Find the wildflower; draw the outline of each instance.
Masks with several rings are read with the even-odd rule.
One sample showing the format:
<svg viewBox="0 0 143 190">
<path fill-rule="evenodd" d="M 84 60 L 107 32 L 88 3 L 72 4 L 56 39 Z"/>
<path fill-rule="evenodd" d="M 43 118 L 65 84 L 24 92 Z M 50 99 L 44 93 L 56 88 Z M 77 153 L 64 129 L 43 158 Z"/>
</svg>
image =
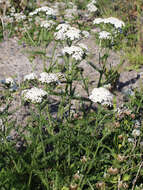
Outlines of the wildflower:
<svg viewBox="0 0 143 190">
<path fill-rule="evenodd" d="M 50 29 L 54 24 L 55 26 L 55 22 L 51 20 L 47 21 L 49 20 L 44 20 L 43 22 L 42 20 L 40 26 L 46 28 L 46 29 Z"/>
<path fill-rule="evenodd" d="M 24 90 L 22 91 L 22 95 L 25 101 L 31 101 L 33 103 L 41 103 L 43 98 L 46 96 L 47 96 L 47 92 L 41 89 L 34 87 L 33 88 Z"/>
<path fill-rule="evenodd" d="M 126 25 L 125 24 L 125 23 L 117 18 L 111 17 L 104 19 L 104 23 L 109 23 L 115 26 L 115 28 L 121 28 Z"/>
<path fill-rule="evenodd" d="M 135 126 L 133 127 L 138 128 L 142 127 L 141 126 L 141 124 L 139 120 L 135 120 Z"/>
<path fill-rule="evenodd" d="M 17 22 L 19 22 L 26 19 L 26 14 L 25 16 L 22 12 L 20 13 L 15 13 L 14 16 Z"/>
<path fill-rule="evenodd" d="M 70 39 L 72 41 L 80 38 L 82 36 L 80 35 L 81 31 L 80 30 L 70 26 L 69 24 L 63 23 L 64 24 L 59 24 L 56 28 L 57 32 L 54 33 L 55 39 L 58 40 L 63 40 Z"/>
<path fill-rule="evenodd" d="M 101 182 L 97 182 L 96 184 L 96 188 L 99 189 L 105 189 L 105 182 L 99 181 Z"/>
<path fill-rule="evenodd" d="M 58 82 L 59 80 L 58 76 L 57 75 L 57 74 L 52 73 L 48 73 L 44 72 L 40 74 L 40 79 L 38 80 L 42 83 L 46 83 L 49 84 L 54 82 Z"/>
<path fill-rule="evenodd" d="M 29 74 L 24 76 L 24 81 L 29 80 L 33 80 L 37 79 L 37 75 L 35 73 L 31 73 Z"/>
<path fill-rule="evenodd" d="M 72 41 L 76 39 L 79 39 L 80 37 L 81 30 L 80 32 L 80 30 L 73 27 L 70 27 L 68 31 L 67 31 L 65 35 L 66 35 L 66 37 Z"/>
<path fill-rule="evenodd" d="M 100 18 L 96 18 L 93 22 L 93 24 L 98 24 L 102 23 L 106 24 L 110 24 L 114 25 L 114 27 L 118 29 L 119 28 L 121 28 L 125 26 L 125 23 L 117 18 L 111 17 L 107 18 L 104 18 L 106 19 Z"/>
<path fill-rule="evenodd" d="M 11 87 L 12 85 L 13 87 L 14 81 L 11 77 L 5 79 L 5 84 Z"/>
<path fill-rule="evenodd" d="M 46 15 L 54 15 L 52 16 L 56 15 L 56 11 L 53 11 L 55 10 L 47 6 L 43 6 L 43 7 L 38 8 L 34 11 L 29 14 L 29 16 L 32 16 L 38 14 L 40 12 L 45 12 Z"/>
<path fill-rule="evenodd" d="M 70 190 L 77 190 L 78 186 L 77 184 L 71 184 L 70 186 Z"/>
<path fill-rule="evenodd" d="M 87 6 L 88 11 L 92 13 L 92 12 L 96 12 L 98 10 L 96 6 L 95 5 L 96 1 L 94 0 L 92 0 Z"/>
<path fill-rule="evenodd" d="M 79 169 L 77 172 L 73 177 L 75 180 L 79 180 L 80 179 L 82 175 L 79 174 Z"/>
<path fill-rule="evenodd" d="M 99 24 L 105 21 L 104 20 L 103 18 L 96 18 L 93 22 L 93 24 Z"/>
<path fill-rule="evenodd" d="M 71 56 L 73 57 L 71 58 L 73 58 L 77 61 L 78 61 L 82 60 L 83 56 L 87 50 L 87 47 L 83 45 L 85 44 L 79 44 L 79 46 L 75 46 L 65 47 L 64 48 L 62 51 L 62 52 L 64 55 L 67 54 Z"/>
<path fill-rule="evenodd" d="M 134 139 L 132 138 L 128 138 L 128 142 L 130 143 L 134 143 Z"/>
<path fill-rule="evenodd" d="M 86 38 L 90 37 L 89 36 L 89 32 L 87 31 L 82 31 L 82 35 Z"/>
<path fill-rule="evenodd" d="M 117 159 L 118 161 L 123 162 L 125 160 L 125 156 L 123 156 L 119 154 L 118 156 L 117 154 Z"/>
<path fill-rule="evenodd" d="M 135 129 L 132 131 L 132 135 L 135 137 L 136 137 L 140 136 L 140 132 L 141 133 L 139 129 Z"/>
<path fill-rule="evenodd" d="M 112 168 L 112 167 L 108 169 L 108 173 L 112 175 L 115 175 L 119 173 L 119 170 L 116 168 Z"/>
<path fill-rule="evenodd" d="M 101 87 L 97 88 L 94 88 L 90 96 L 89 97 L 90 100 L 96 103 L 101 103 L 103 105 L 107 105 L 112 106 L 113 96 L 111 92 L 110 94 L 110 91 L 105 88 Z"/>
<path fill-rule="evenodd" d="M 99 39 L 111 39 L 111 33 L 110 33 L 106 31 L 101 31 L 99 34 Z"/>
</svg>

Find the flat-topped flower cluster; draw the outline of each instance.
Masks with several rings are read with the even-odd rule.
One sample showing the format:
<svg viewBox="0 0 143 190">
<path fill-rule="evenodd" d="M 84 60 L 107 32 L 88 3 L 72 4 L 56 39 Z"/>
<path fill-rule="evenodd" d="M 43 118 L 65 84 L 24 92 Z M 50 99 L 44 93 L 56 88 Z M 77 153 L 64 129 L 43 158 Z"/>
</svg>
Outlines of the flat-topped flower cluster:
<svg viewBox="0 0 143 190">
<path fill-rule="evenodd" d="M 38 8 L 34 11 L 29 13 L 29 16 L 32 16 L 37 14 L 41 12 L 42 12 L 49 16 L 50 15 L 56 16 L 54 15 L 56 15 L 56 11 L 53 11 L 55 10 L 47 6 L 43 6 L 43 7 Z"/>
<path fill-rule="evenodd" d="M 22 91 L 22 95 L 25 101 L 31 101 L 33 103 L 41 103 L 43 98 L 49 94 L 45 91 L 36 87 L 32 87 L 34 88 L 24 90 Z"/>
<path fill-rule="evenodd" d="M 110 18 L 96 18 L 93 22 L 93 24 L 98 24 L 102 23 L 107 24 L 112 24 L 116 29 L 121 28 L 125 26 L 125 23 L 117 18 L 113 17 L 108 17 Z"/>
<path fill-rule="evenodd" d="M 93 13 L 97 11 L 98 9 L 95 4 L 96 4 L 96 0 L 92 0 L 88 5 L 87 3 L 87 8 L 89 12 Z"/>
<path fill-rule="evenodd" d="M 101 88 L 94 88 L 92 91 L 90 96 L 89 97 L 90 100 L 95 103 L 100 103 L 101 105 L 105 105 L 112 106 L 113 104 L 113 97 L 114 97 L 112 93 L 107 89 L 103 87 L 99 87 Z"/>
<path fill-rule="evenodd" d="M 67 54 L 71 56 L 71 57 L 77 61 L 81 61 L 84 55 L 88 50 L 88 48 L 83 44 L 81 43 L 75 46 L 74 45 L 69 47 L 70 46 L 64 47 L 62 51 L 63 55 L 67 55 Z"/>
<path fill-rule="evenodd" d="M 25 101 L 29 101 L 33 103 L 41 103 L 43 98 L 47 96 L 48 95 L 47 92 L 39 88 L 35 87 L 32 87 L 34 88 L 23 90 L 22 92 L 22 96 L 24 100 Z M 31 73 L 29 74 L 24 76 L 24 81 L 30 81 L 37 80 L 38 79 L 39 81 L 39 82 L 43 84 L 44 83 L 49 84 L 53 83 L 57 83 L 59 80 L 58 74 L 59 76 L 59 74 L 54 73 L 50 73 L 42 72 L 39 79 L 38 78 L 38 77 L 35 73 Z"/>
<path fill-rule="evenodd" d="M 54 33 L 55 39 L 58 40 L 64 40 L 68 39 L 71 40 L 71 41 L 80 39 L 81 35 L 81 31 L 78 29 L 69 25 L 70 24 L 64 23 L 63 24 L 59 24 L 56 28 L 56 31 L 58 31 Z"/>
</svg>

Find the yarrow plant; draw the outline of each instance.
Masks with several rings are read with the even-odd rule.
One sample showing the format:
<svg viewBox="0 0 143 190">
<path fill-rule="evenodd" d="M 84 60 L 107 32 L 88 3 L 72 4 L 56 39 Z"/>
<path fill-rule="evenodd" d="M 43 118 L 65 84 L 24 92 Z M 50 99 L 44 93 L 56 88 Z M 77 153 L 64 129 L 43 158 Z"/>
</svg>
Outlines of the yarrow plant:
<svg viewBox="0 0 143 190">
<path fill-rule="evenodd" d="M 125 23 L 117 18 L 111 17 L 107 18 L 96 18 L 93 22 L 93 24 L 99 24 L 104 23 L 105 24 L 109 24 L 113 25 L 116 29 L 121 28 L 125 26 Z"/>
<path fill-rule="evenodd" d="M 23 90 L 22 92 L 22 96 L 24 100 L 25 101 L 29 101 L 33 103 L 41 103 L 44 97 L 45 97 L 49 94 L 47 92 L 43 90 L 36 87 L 32 87 L 34 88 Z"/>
<path fill-rule="evenodd" d="M 40 26 L 47 29 L 48 30 L 50 30 L 56 23 L 54 21 L 50 20 L 45 20 L 41 21 L 41 22 Z"/>
<path fill-rule="evenodd" d="M 47 16 L 52 16 L 50 15 L 55 16 L 56 15 L 56 11 L 53 11 L 55 10 L 47 6 L 43 6 L 43 7 L 38 8 L 34 11 L 29 13 L 29 16 L 33 16 L 36 15 L 41 12 L 45 13 Z"/>
<path fill-rule="evenodd" d="M 14 83 L 14 79 L 10 77 L 9 77 L 5 79 L 5 84 L 11 87 Z"/>
<path fill-rule="evenodd" d="M 74 59 L 77 61 L 81 61 L 83 58 L 83 57 L 86 53 L 88 49 L 87 48 L 84 44 L 79 44 L 75 46 L 72 46 L 68 47 L 68 46 L 63 48 L 62 52 L 64 56 L 65 55 L 69 55 Z"/>
<path fill-rule="evenodd" d="M 28 81 L 37 79 L 37 75 L 35 73 L 32 73 L 28 74 L 24 76 L 24 81 Z"/>
<path fill-rule="evenodd" d="M 89 97 L 90 100 L 95 103 L 100 103 L 102 105 L 112 106 L 113 104 L 113 97 L 114 97 L 112 93 L 108 90 L 105 88 L 102 87 L 98 88 L 94 88 L 92 91 L 90 96 Z"/>
<path fill-rule="evenodd" d="M 19 31 L 20 35 L 23 30 L 25 30 L 24 36 L 30 43 L 30 62 L 36 57 L 42 61 L 44 69 L 41 73 L 41 66 L 39 65 L 40 69 L 28 74 L 24 76 L 22 83 L 18 77 L 19 85 L 14 92 L 11 90 L 17 80 L 10 78 L 0 80 L 0 172 L 0 187 L 4 189 L 29 190 L 36 189 L 51 190 L 55 189 L 60 190 L 115 189 L 121 190 L 122 189 L 140 190 L 143 185 L 142 169 L 143 165 L 142 155 L 143 143 L 142 139 L 143 137 L 142 123 L 143 119 L 143 105 L 142 90 L 140 93 L 134 92 L 130 99 L 121 106 L 117 96 L 119 88 L 118 80 L 120 76 L 118 70 L 108 63 L 109 49 L 105 54 L 106 48 L 99 47 L 92 41 L 96 38 L 89 32 L 93 26 L 93 17 L 96 25 L 96 33 L 100 42 L 114 42 L 115 35 L 124 29 L 125 24 L 121 21 L 114 17 L 106 18 L 97 18 L 100 13 L 100 2 L 95 0 L 89 1 L 75 1 L 76 5 L 67 1 L 39 1 L 20 1 L 18 5 L 15 0 L 10 0 L 16 7 L 8 9 L 8 15 L 2 15 L 0 29 L 5 26 L 6 18 L 9 23 L 10 29 L 14 26 L 14 31 Z M 9 0 L 0 0 L 0 6 L 4 1 L 4 5 Z M 80 4 L 84 3 L 83 9 L 79 10 Z M 92 67 L 91 73 L 86 69 Z M 90 53 L 90 47 L 93 51 L 92 56 Z M 96 49 L 96 55 L 95 57 L 94 44 Z M 98 48 L 99 50 L 99 58 L 97 55 Z M 25 2 L 29 4 L 21 6 Z M 25 47 L 25 42 L 21 44 Z M 88 43 L 88 48 L 84 45 Z M 26 14 L 26 18 L 22 17 Z M 59 11 L 57 15 L 57 8 Z M 99 31 L 97 27 L 101 28 Z"/>
<path fill-rule="evenodd" d="M 89 12 L 93 13 L 97 11 L 98 9 L 96 6 L 96 0 L 92 0 L 88 5 L 87 3 L 87 8 Z"/>
<path fill-rule="evenodd" d="M 61 40 L 61 41 L 65 40 L 69 40 L 72 41 L 77 40 L 81 38 L 81 33 L 80 35 L 81 31 L 80 30 L 75 28 L 76 27 L 72 27 L 68 24 L 64 23 L 65 24 L 59 24 L 56 28 L 57 33 L 56 31 L 54 34 L 56 40 Z"/>
<path fill-rule="evenodd" d="M 110 33 L 106 31 L 102 31 L 100 32 L 99 33 L 99 39 L 111 39 L 111 33 Z"/>
<path fill-rule="evenodd" d="M 46 84 L 54 83 L 59 81 L 58 75 L 54 73 L 48 73 L 44 72 L 40 74 L 39 82 L 40 81 L 42 83 L 48 83 Z"/>
</svg>

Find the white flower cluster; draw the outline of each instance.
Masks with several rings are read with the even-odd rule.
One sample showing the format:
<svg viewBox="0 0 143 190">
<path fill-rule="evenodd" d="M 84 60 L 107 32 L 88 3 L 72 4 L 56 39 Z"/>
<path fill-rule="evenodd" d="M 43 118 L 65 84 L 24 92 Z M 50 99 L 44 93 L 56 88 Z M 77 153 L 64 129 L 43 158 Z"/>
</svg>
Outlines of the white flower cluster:
<svg viewBox="0 0 143 190">
<path fill-rule="evenodd" d="M 140 132 L 141 133 L 139 129 L 135 129 L 132 131 L 132 135 L 135 137 L 140 136 Z"/>
<path fill-rule="evenodd" d="M 40 76 L 39 80 L 41 83 L 45 83 L 49 84 L 54 82 L 58 82 L 59 80 L 58 76 L 57 75 L 57 74 L 52 73 L 48 73 L 44 72 L 40 74 Z"/>
<path fill-rule="evenodd" d="M 71 56 L 73 56 L 71 57 L 77 61 L 81 61 L 83 57 L 83 56 L 86 52 L 88 49 L 84 44 L 78 44 L 78 46 L 72 46 L 68 47 L 68 46 L 63 48 L 62 52 L 64 56 L 66 54 L 67 54 Z"/>
<path fill-rule="evenodd" d="M 105 105 L 112 106 L 113 102 L 112 104 L 113 100 L 113 95 L 110 91 L 105 88 L 101 87 L 97 88 L 94 88 L 90 96 L 89 95 L 89 99 L 95 103 L 102 103 L 100 104 Z"/>
<path fill-rule="evenodd" d="M 53 11 L 55 10 L 47 6 L 43 6 L 43 7 L 38 8 L 34 11 L 30 13 L 29 12 L 29 16 L 32 16 L 38 14 L 40 12 L 45 12 L 45 14 L 49 16 L 50 15 L 56 16 L 54 15 L 56 15 L 56 11 Z"/>
<path fill-rule="evenodd" d="M 46 97 L 48 95 L 46 91 L 43 90 L 36 87 L 33 87 L 33 88 L 25 90 L 22 91 L 22 95 L 25 101 L 31 101 L 33 103 L 41 103 L 44 97 Z"/>
<path fill-rule="evenodd" d="M 31 73 L 29 74 L 24 76 L 24 81 L 27 81 L 28 79 L 28 81 L 37 79 L 37 75 L 35 73 Z"/>
<path fill-rule="evenodd" d="M 97 11 L 99 9 L 94 5 L 96 4 L 96 0 L 92 0 L 87 6 L 88 11 L 92 13 Z"/>
<path fill-rule="evenodd" d="M 5 84 L 11 86 L 15 83 L 14 82 L 13 78 L 10 77 L 5 79 Z"/>
<path fill-rule="evenodd" d="M 99 23 L 109 24 L 107 23 L 114 25 L 115 28 L 121 28 L 125 26 L 125 23 L 117 18 L 111 17 L 107 18 L 103 19 L 105 18 L 96 18 L 93 22 L 93 24 L 101 24 Z"/>
<path fill-rule="evenodd" d="M 25 16 L 22 12 L 20 13 L 16 13 L 12 16 L 14 16 L 16 21 L 19 22 L 26 19 L 26 14 Z"/>
<path fill-rule="evenodd" d="M 53 25 L 57 24 L 53 21 L 51 20 L 44 20 L 43 22 L 42 20 L 40 26 L 46 28 L 47 29 L 51 29 Z"/>
<path fill-rule="evenodd" d="M 58 40 L 63 40 L 70 39 L 72 41 L 80 38 L 81 37 L 80 33 L 82 32 L 80 30 L 70 26 L 70 25 L 65 23 L 63 24 L 59 24 L 56 28 L 57 32 L 54 33 L 55 39 Z"/>
<path fill-rule="evenodd" d="M 111 33 L 110 33 L 106 31 L 101 31 L 99 34 L 99 39 L 111 39 Z"/>
<path fill-rule="evenodd" d="M 82 35 L 86 38 L 88 38 L 90 34 L 89 33 L 88 31 L 82 31 Z"/>
</svg>

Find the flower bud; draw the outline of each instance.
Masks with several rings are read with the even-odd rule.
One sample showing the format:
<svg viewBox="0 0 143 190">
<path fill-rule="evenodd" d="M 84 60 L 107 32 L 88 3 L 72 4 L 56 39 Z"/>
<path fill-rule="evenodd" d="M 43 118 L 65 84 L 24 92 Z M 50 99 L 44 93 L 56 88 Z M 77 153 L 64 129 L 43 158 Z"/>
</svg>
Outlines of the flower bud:
<svg viewBox="0 0 143 190">
<path fill-rule="evenodd" d="M 78 186 L 77 184 L 71 184 L 70 186 L 70 190 L 77 190 Z"/>
<path fill-rule="evenodd" d="M 115 175 L 119 173 L 119 170 L 116 168 L 112 168 L 112 167 L 108 169 L 108 173 L 112 175 Z"/>
</svg>

